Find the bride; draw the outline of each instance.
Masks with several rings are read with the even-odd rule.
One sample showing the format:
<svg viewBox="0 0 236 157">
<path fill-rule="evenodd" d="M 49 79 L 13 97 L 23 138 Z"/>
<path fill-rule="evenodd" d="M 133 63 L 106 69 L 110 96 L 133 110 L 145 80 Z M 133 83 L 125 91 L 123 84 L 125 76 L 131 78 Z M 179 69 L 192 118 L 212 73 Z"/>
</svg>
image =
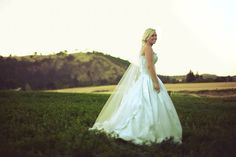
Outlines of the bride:
<svg viewBox="0 0 236 157">
<path fill-rule="evenodd" d="M 93 126 L 88 130 L 96 130 L 100 132 L 103 132 L 109 136 L 115 138 L 120 138 L 124 140 L 129 141 L 135 144 L 141 145 L 145 144 L 150 145 L 154 143 L 160 143 L 165 140 L 171 139 L 176 143 L 182 143 L 182 127 L 172 101 L 164 85 L 157 75 L 154 64 L 156 63 L 158 58 L 156 53 L 153 52 L 152 45 L 157 41 L 157 35 L 155 29 L 147 28 L 143 35 L 141 52 L 139 56 L 139 65 L 131 63 L 111 95 L 105 104 L 102 110 L 98 116 Z"/>
</svg>

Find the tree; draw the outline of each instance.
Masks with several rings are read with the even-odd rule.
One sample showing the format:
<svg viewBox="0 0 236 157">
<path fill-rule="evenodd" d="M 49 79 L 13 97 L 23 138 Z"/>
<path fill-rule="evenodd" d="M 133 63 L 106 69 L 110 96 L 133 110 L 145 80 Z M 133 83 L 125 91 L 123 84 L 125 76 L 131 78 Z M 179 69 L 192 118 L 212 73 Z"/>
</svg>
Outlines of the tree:
<svg viewBox="0 0 236 157">
<path fill-rule="evenodd" d="M 186 76 L 186 82 L 193 82 L 197 79 L 196 78 L 193 72 L 190 70 L 190 71 Z"/>
<path fill-rule="evenodd" d="M 67 54 L 67 50 L 63 50 L 65 51 L 61 51 L 55 55 L 59 56 L 66 56 Z"/>
</svg>

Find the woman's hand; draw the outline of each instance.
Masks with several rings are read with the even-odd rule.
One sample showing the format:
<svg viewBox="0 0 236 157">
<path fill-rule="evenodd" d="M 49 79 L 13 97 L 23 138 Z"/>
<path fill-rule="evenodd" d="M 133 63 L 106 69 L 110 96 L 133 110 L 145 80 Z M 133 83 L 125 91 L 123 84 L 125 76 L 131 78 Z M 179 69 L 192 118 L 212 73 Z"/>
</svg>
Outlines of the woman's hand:
<svg viewBox="0 0 236 157">
<path fill-rule="evenodd" d="M 153 85 L 154 88 L 159 94 L 160 90 L 160 86 L 158 82 L 154 82 Z"/>
</svg>

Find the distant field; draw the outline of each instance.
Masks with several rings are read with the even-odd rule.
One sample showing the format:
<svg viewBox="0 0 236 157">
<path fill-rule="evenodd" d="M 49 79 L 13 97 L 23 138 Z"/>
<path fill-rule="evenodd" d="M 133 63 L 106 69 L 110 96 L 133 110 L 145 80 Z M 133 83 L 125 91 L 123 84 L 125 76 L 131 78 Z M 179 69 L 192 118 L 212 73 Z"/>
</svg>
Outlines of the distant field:
<svg viewBox="0 0 236 157">
<path fill-rule="evenodd" d="M 173 91 L 181 91 L 185 90 L 190 91 L 209 90 L 215 90 L 232 89 L 236 89 L 236 82 L 215 82 L 211 83 L 188 83 L 172 84 L 166 84 L 167 89 Z"/>
<path fill-rule="evenodd" d="M 187 83 L 169 84 L 165 84 L 167 90 L 172 91 L 191 91 L 210 90 L 219 90 L 232 89 L 236 89 L 236 82 L 219 82 L 215 83 Z M 117 86 L 115 85 L 107 85 L 105 86 L 97 86 L 87 87 L 71 88 L 55 90 L 48 90 L 46 91 L 53 92 L 78 93 L 111 93 L 114 89 Z"/>
</svg>

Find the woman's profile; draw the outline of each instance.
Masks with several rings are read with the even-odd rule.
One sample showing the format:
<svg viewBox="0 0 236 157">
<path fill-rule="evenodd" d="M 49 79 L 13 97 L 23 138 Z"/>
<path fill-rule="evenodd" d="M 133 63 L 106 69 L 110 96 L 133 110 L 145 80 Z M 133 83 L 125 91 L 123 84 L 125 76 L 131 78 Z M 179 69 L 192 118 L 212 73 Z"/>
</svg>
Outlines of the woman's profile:
<svg viewBox="0 0 236 157">
<path fill-rule="evenodd" d="M 157 75 L 156 70 L 154 65 L 158 59 L 157 54 L 153 51 L 152 46 L 156 43 L 157 37 L 155 29 L 149 28 L 145 30 L 142 39 L 142 45 L 139 57 L 139 65 L 135 65 L 131 63 L 115 89 L 103 107 L 94 124 L 89 130 L 97 130 L 103 132 L 112 137 L 122 139 L 139 145 L 145 144 L 149 145 L 153 143 L 160 143 L 163 141 L 171 138 L 176 143 L 182 143 L 182 129 L 180 121 L 172 101 L 164 85 Z"/>
</svg>

